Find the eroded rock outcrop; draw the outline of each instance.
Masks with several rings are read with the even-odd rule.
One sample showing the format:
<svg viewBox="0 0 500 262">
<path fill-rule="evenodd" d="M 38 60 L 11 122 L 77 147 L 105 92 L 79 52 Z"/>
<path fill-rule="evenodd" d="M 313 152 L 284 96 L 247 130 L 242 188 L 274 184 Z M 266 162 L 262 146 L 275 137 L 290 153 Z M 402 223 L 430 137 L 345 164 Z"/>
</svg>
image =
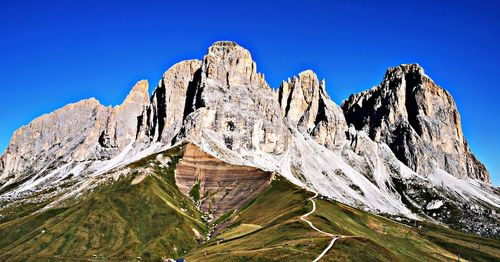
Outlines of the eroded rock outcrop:
<svg viewBox="0 0 500 262">
<path fill-rule="evenodd" d="M 101 135 L 99 142 L 102 147 L 110 149 L 116 149 L 120 150 L 130 143 L 136 140 L 139 131 L 138 120 L 145 110 L 149 102 L 148 83 L 146 80 L 138 81 L 122 104 L 113 108 L 110 116 L 107 121 L 107 126 Z"/>
<path fill-rule="evenodd" d="M 228 148 L 237 152 L 243 150 L 260 150 L 271 153 L 280 153 L 284 151 L 289 139 L 289 134 L 282 120 L 280 113 L 278 101 L 274 98 L 273 91 L 264 80 L 264 76 L 256 72 L 256 67 L 248 51 L 235 43 L 222 41 L 214 43 L 209 49 L 202 62 L 201 69 L 201 77 L 193 92 L 189 92 L 192 97 L 186 104 L 186 117 L 183 130 L 178 139 L 186 138 L 200 140 L 205 130 L 211 130 L 218 139 L 223 140 Z"/>
<path fill-rule="evenodd" d="M 187 60 L 176 64 L 167 70 L 160 81 L 151 98 L 151 102 L 147 109 L 139 120 L 141 128 L 141 137 L 147 137 L 147 140 L 169 144 L 173 142 L 174 137 L 178 134 L 181 129 L 186 112 L 186 102 L 189 103 L 192 96 L 192 89 L 199 83 L 200 73 L 201 61 L 197 60 Z"/>
<path fill-rule="evenodd" d="M 175 173 L 176 184 L 181 192 L 187 196 L 192 198 L 199 206 L 202 211 L 213 214 L 215 218 L 232 210 L 237 210 L 264 190 L 271 182 L 272 174 L 256 168 L 244 166 L 232 165 L 222 161 L 202 151 L 197 146 L 187 143 L 182 160 L 178 163 Z"/>
<path fill-rule="evenodd" d="M 17 130 L 12 137 L 6 152 L 1 156 L 4 169 L 0 179 L 2 184 L 7 182 L 11 179 L 22 180 L 26 177 L 37 174 L 43 170 L 49 170 L 64 162 L 75 161 L 80 161 L 101 158 L 102 151 L 98 145 L 98 140 L 100 135 L 106 127 L 106 121 L 112 110 L 102 105 L 96 99 L 92 98 L 74 104 L 70 104 L 49 114 L 44 115 L 34 120 L 27 125 Z"/>
<path fill-rule="evenodd" d="M 96 99 L 92 98 L 68 105 L 51 113 L 42 116 L 34 120 L 26 126 L 22 127 L 15 132 L 6 151 L 1 158 L 4 167 L 0 177 L 0 189 L 4 184 L 23 181 L 29 177 L 36 175 L 41 177 L 62 165 L 71 162 L 79 162 L 110 159 L 118 154 L 129 144 L 133 143 L 136 139 L 138 127 L 138 118 L 146 108 L 149 98 L 147 81 L 139 81 L 134 87 L 122 104 L 114 108 L 103 106 Z"/>
<path fill-rule="evenodd" d="M 414 218 L 418 215 L 430 216 L 453 227 L 488 236 L 498 236 L 498 230 L 492 233 L 485 229 L 498 227 L 498 215 L 484 215 L 490 210 L 499 213 L 500 202 L 497 189 L 478 180 L 489 182 L 487 171 L 469 150 L 461 129 L 460 117 L 450 94 L 433 83 L 418 65 L 402 65 L 388 70 L 383 82 L 375 88 L 350 97 L 340 109 L 327 95 L 324 83 L 311 70 L 305 71 L 285 82 L 275 91 L 269 87 L 247 50 L 233 42 L 214 42 L 202 60 L 181 61 L 166 71 L 149 100 L 146 81 L 138 82 L 123 104 L 114 108 L 102 106 L 94 99 L 82 101 L 41 117 L 16 132 L 6 152 L 0 159 L 0 203 L 33 203 L 58 198 L 51 206 L 90 190 L 97 181 L 108 181 L 113 176 L 111 171 L 179 143 L 192 142 L 201 149 L 188 147 L 186 158 L 180 163 L 177 175 L 179 187 L 187 195 L 196 195 L 201 209 L 219 215 L 236 208 L 254 196 L 254 191 L 265 187 L 270 172 L 277 172 L 299 186 L 307 187 L 323 195 L 373 212 Z M 439 209 L 425 210 L 431 201 L 441 201 L 445 204 Z M 478 206 L 474 210 L 465 212 L 470 205 Z M 466 177 L 479 179 L 458 179 Z"/>
<path fill-rule="evenodd" d="M 283 81 L 278 90 L 278 98 L 280 105 L 280 112 L 290 126 L 296 127 L 299 131 L 309 134 L 319 143 L 328 147 L 335 147 L 340 145 L 345 139 L 345 133 L 347 127 L 343 113 L 339 106 L 330 99 L 325 90 L 325 80 L 319 82 L 315 73 L 309 69 L 300 73 L 298 77 L 294 76 L 291 80 Z"/>
<path fill-rule="evenodd" d="M 469 148 L 463 134 L 459 114 L 454 101 L 450 93 L 437 85 L 425 74 L 423 69 L 416 63 L 389 68 L 381 84 L 369 90 L 356 95 L 352 95 L 342 105 L 348 123 L 354 125 L 356 129 L 366 131 L 374 141 L 378 141 L 386 143 L 400 160 L 416 172 L 422 174 L 430 174 L 438 167 L 457 177 L 468 177 L 489 182 L 489 175 L 483 164 L 478 161 Z"/>
</svg>

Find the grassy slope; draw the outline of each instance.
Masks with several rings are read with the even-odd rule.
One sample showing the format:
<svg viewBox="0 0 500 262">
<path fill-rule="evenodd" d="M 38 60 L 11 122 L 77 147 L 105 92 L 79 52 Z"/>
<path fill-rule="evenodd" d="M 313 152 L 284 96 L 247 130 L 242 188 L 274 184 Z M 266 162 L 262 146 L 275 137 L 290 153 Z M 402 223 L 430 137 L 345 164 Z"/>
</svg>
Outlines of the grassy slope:
<svg viewBox="0 0 500 262">
<path fill-rule="evenodd" d="M 419 229 L 392 221 L 385 218 L 361 211 L 345 205 L 324 200 L 317 200 L 318 210 L 311 222 L 330 232 L 360 238 L 368 239 L 374 243 L 387 249 L 402 261 L 431 261 L 435 260 L 446 261 L 457 261 L 457 253 L 463 258 L 475 261 L 500 261 L 500 241 L 482 238 L 474 235 L 455 231 L 438 225 L 426 223 L 421 224 Z M 353 237 L 346 237 L 339 240 L 330 253 L 330 257 L 336 260 L 343 258 L 342 252 L 347 251 L 356 256 L 355 247 L 351 242 Z M 359 252 L 365 250 L 360 248 Z M 478 251 L 478 242 L 480 247 Z"/>
<path fill-rule="evenodd" d="M 307 218 L 322 230 L 336 234 L 343 235 L 323 259 L 325 261 L 447 261 L 456 260 L 456 253 L 460 251 L 461 257 L 477 261 L 494 261 L 500 259 L 500 241 L 481 238 L 468 234 L 458 232 L 435 225 L 424 224 L 421 230 L 392 221 L 342 204 L 316 198 L 317 211 Z M 295 187 L 284 181 L 278 179 L 263 193 L 239 213 L 231 218 L 228 228 L 222 233 L 223 241 L 219 237 L 200 246 L 189 254 L 187 258 L 192 261 L 249 261 L 305 261 L 314 259 L 327 245 L 330 239 L 310 229 L 304 222 L 300 221 L 300 216 L 310 210 L 312 206 L 307 200 L 310 194 Z M 481 243 L 481 250 L 473 249 L 476 242 Z"/>
<path fill-rule="evenodd" d="M 273 182 L 269 188 L 239 213 L 231 218 L 231 224 L 221 236 L 231 236 L 235 235 L 239 237 L 226 239 L 219 242 L 220 238 L 208 242 L 194 250 L 187 258 L 192 261 L 243 261 L 253 260 L 258 261 L 304 261 L 313 260 L 327 246 L 331 239 L 311 229 L 307 224 L 300 220 L 300 216 L 311 210 L 312 204 L 307 199 L 311 194 L 295 187 L 280 178 Z M 395 256 L 384 248 L 367 239 L 360 238 L 351 240 L 356 249 L 363 245 L 367 247 L 362 249 L 372 251 L 364 254 L 364 260 L 394 260 Z M 343 250 L 342 254 L 355 254 L 349 250 Z M 248 231 L 245 236 L 241 231 L 246 227 Z M 254 225 L 242 227 L 242 225 Z"/>
<path fill-rule="evenodd" d="M 313 259 L 330 240 L 313 231 L 299 219 L 301 215 L 307 212 L 312 206 L 307 200 L 307 193 L 292 186 L 288 183 L 279 179 L 274 181 L 270 186 L 253 201 L 246 206 L 236 215 L 231 218 L 232 223 L 227 230 L 223 232 L 223 236 L 240 236 L 235 238 L 226 239 L 218 244 L 220 237 L 202 245 L 187 256 L 187 261 L 246 261 L 250 260 L 265 261 L 271 260 L 284 261 L 291 259 L 301 258 L 305 261 Z M 244 228 L 248 229 L 249 234 L 241 234 Z M 242 226 L 248 224 L 254 226 Z"/>
<path fill-rule="evenodd" d="M 312 204 L 307 199 L 311 194 L 278 177 L 269 187 L 255 199 L 236 212 L 228 212 L 226 222 L 216 221 L 226 226 L 215 239 L 200 244 L 196 232 L 204 236 L 209 230 L 191 200 L 181 194 L 175 185 L 174 174 L 175 166 L 183 151 L 179 148 L 163 153 L 174 160 L 170 167 L 161 167 L 153 155 L 129 166 L 138 170 L 150 166 L 154 172 L 139 183 L 132 185 L 132 181 L 143 174 L 135 172 L 113 183 L 101 186 L 77 203 L 61 208 L 0 222 L 0 261 L 22 260 L 41 261 L 74 258 L 115 261 L 132 260 L 139 256 L 144 260 L 159 261 L 160 256 L 179 257 L 186 255 L 189 261 L 311 261 L 328 245 L 330 239 L 311 229 L 307 224 L 300 220 L 300 216 L 311 210 Z M 324 231 L 345 236 L 338 240 L 328 254 L 324 257 L 324 261 L 439 261 L 456 260 L 456 253 L 461 253 L 461 257 L 477 261 L 497 261 L 500 256 L 500 242 L 458 232 L 427 223 L 419 230 L 339 203 L 316 199 L 317 211 L 307 218 Z"/>
<path fill-rule="evenodd" d="M 0 224 L 0 260 L 26 260 L 37 261 L 58 258 L 94 258 L 109 260 L 130 260 L 140 256 L 142 261 L 149 260 L 158 261 L 162 255 L 178 257 L 197 245 L 195 229 L 201 235 L 206 235 L 207 227 L 200 218 L 200 214 L 187 198 L 180 193 L 173 182 L 175 163 L 181 153 L 177 150 L 165 153 L 174 159 L 174 163 L 166 169 L 154 165 L 154 173 L 135 185 L 131 184 L 132 180 L 140 174 L 135 173 L 108 185 L 101 186 L 79 203 L 65 208 L 51 210 L 38 214 L 24 217 Z M 154 158 L 149 158 L 133 165 L 144 166 L 154 162 Z M 187 209 L 185 213 L 180 208 Z"/>
</svg>

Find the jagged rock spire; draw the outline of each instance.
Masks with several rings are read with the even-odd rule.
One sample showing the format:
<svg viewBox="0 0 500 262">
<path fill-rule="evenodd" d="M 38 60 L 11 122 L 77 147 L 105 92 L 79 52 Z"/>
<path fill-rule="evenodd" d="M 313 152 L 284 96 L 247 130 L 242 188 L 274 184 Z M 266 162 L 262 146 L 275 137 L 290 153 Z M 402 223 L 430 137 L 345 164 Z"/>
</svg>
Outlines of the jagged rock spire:
<svg viewBox="0 0 500 262">
<path fill-rule="evenodd" d="M 208 138 L 214 141 L 222 141 L 223 146 L 234 153 L 256 150 L 274 154 L 284 153 L 293 141 L 291 131 L 295 129 L 312 137 L 317 142 L 330 148 L 338 147 L 344 144 L 348 123 L 360 130 L 366 130 L 374 141 L 386 143 L 400 160 L 418 173 L 430 174 L 436 166 L 458 177 L 469 177 L 489 181 L 489 176 L 484 166 L 472 154 L 463 136 L 458 111 L 451 95 L 426 76 L 422 68 L 416 64 L 404 65 L 389 69 L 380 85 L 372 89 L 350 97 L 343 105 L 346 120 L 342 111 L 326 94 L 324 81 L 320 81 L 312 71 L 305 71 L 283 83 L 276 94 L 268 85 L 247 50 L 233 42 L 214 42 L 202 60 L 189 60 L 177 64 L 166 71 L 149 101 L 147 81 L 138 82 L 123 104 L 114 108 L 104 107 L 95 99 L 86 100 L 63 108 L 35 120 L 27 126 L 17 130 L 0 162 L 2 178 L 27 171 L 34 172 L 69 161 L 108 159 L 119 154 L 129 143 L 134 143 L 134 147 L 146 147 L 154 141 L 168 145 L 184 139 L 200 142 Z"/>
<path fill-rule="evenodd" d="M 137 82 L 121 105 L 114 107 L 107 122 L 108 123 L 105 131 L 101 135 L 99 142 L 102 147 L 107 148 L 112 148 L 123 149 L 128 144 L 132 142 L 137 138 L 138 128 L 137 122 L 149 102 L 148 84 L 147 80 L 142 80 Z"/>
<path fill-rule="evenodd" d="M 156 141 L 170 144 L 175 136 L 180 130 L 186 114 L 186 103 L 190 104 L 189 98 L 192 98 L 192 93 L 199 81 L 201 70 L 201 61 L 197 60 L 188 60 L 177 63 L 167 70 L 163 75 L 152 95 L 150 104 L 139 119 L 138 125 L 140 126 L 138 137 L 151 141 Z"/>
<path fill-rule="evenodd" d="M 195 140 L 200 140 L 207 132 L 223 141 L 228 149 L 238 151 L 242 149 L 252 149 L 278 153 L 283 152 L 288 142 L 288 133 L 280 117 L 278 101 L 275 100 L 273 91 L 265 81 L 263 74 L 257 73 L 256 64 L 252 59 L 249 51 L 233 42 L 221 41 L 213 44 L 208 50 L 202 61 L 201 68 L 201 77 L 198 83 L 192 86 L 187 95 L 184 128 L 176 138 L 180 139 L 188 137 Z"/>
<path fill-rule="evenodd" d="M 223 86 L 236 86 L 254 83 L 260 81 L 260 76 L 257 72 L 256 65 L 251 56 L 250 52 L 237 44 L 238 43 L 227 41 L 218 41 L 208 48 L 208 52 L 203 59 L 203 65 L 204 77 L 218 83 Z"/>
<path fill-rule="evenodd" d="M 461 225 L 486 234 L 498 235 L 497 231 L 491 232 L 486 228 L 498 228 L 498 215 L 484 216 L 486 208 L 469 211 L 469 204 L 490 208 L 499 206 L 497 192 L 487 185 L 466 179 L 461 181 L 455 177 L 469 177 L 489 181 L 487 170 L 471 153 L 463 136 L 458 111 L 450 94 L 435 84 L 417 64 L 403 65 L 388 70 L 381 84 L 372 89 L 350 97 L 343 105 L 344 113 L 327 95 L 324 84 L 310 69 L 284 82 L 276 92 L 270 88 L 256 68 L 248 50 L 232 42 L 215 42 L 201 61 L 191 60 L 178 63 L 166 71 L 149 101 L 147 81 L 139 81 L 122 105 L 113 108 L 103 106 L 95 99 L 85 100 L 36 119 L 27 126 L 16 131 L 5 153 L 0 160 L 0 194 L 13 192 L 14 199 L 23 199 L 25 193 L 38 197 L 41 192 L 56 192 L 67 182 L 72 185 L 68 190 L 77 190 L 95 184 L 96 180 L 109 181 L 111 174 L 107 172 L 181 141 L 193 142 L 219 159 L 239 165 L 250 165 L 277 172 L 301 186 L 306 186 L 324 195 L 377 212 L 408 215 L 411 211 L 403 204 L 410 203 L 412 211 L 429 205 L 429 199 L 420 197 L 424 194 L 434 199 L 446 200 L 448 209 L 443 209 L 439 219 Z M 443 172 L 433 173 L 438 167 L 456 176 Z M 482 223 L 476 225 L 476 214 Z M 354 129 L 367 131 L 368 135 Z M 405 165 L 419 173 L 411 172 Z M 447 185 L 442 181 L 454 181 Z"/>
<path fill-rule="evenodd" d="M 311 70 L 306 70 L 293 77 L 287 81 L 283 81 L 278 90 L 278 98 L 280 105 L 281 114 L 286 120 L 288 124 L 297 128 L 302 132 L 308 133 L 320 143 L 329 147 L 334 147 L 339 145 L 345 138 L 345 133 L 347 126 L 341 109 L 328 96 L 325 89 L 325 80 L 319 81 L 315 73 Z"/>
</svg>

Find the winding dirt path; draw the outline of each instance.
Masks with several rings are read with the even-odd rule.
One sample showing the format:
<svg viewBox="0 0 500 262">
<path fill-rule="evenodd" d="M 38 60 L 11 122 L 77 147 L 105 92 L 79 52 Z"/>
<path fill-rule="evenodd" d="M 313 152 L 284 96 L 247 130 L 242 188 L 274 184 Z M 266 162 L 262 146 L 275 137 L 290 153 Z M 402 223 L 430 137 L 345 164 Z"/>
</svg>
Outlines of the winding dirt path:
<svg viewBox="0 0 500 262">
<path fill-rule="evenodd" d="M 307 217 L 316 211 L 316 205 L 314 201 L 314 200 L 318 195 L 317 191 L 316 193 L 315 191 L 315 195 L 309 198 L 313 205 L 313 209 L 309 212 L 301 216 L 300 219 L 305 222 L 309 224 L 309 226 L 315 230 L 316 231 L 328 236 L 332 238 L 331 242 L 329 244 L 323 251 L 313 262 L 316 262 L 320 260 L 333 246 L 336 240 L 337 240 L 342 237 L 340 236 L 336 236 L 330 233 L 325 232 L 319 229 L 312 224 L 313 223 L 309 221 L 305 218 Z"/>
</svg>

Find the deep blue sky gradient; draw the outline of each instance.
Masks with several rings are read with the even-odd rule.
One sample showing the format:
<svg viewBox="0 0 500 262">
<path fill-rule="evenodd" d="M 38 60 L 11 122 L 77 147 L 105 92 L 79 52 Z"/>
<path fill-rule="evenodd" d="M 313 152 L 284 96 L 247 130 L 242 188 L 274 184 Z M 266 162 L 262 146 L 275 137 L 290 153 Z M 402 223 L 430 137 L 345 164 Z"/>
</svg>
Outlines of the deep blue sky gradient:
<svg viewBox="0 0 500 262">
<path fill-rule="evenodd" d="M 465 134 L 473 151 L 491 172 L 493 183 L 500 186 L 500 115 L 500 54 L 499 49 L 500 1 L 281 1 L 140 1 L 140 4 L 124 1 L 10 1 L 0 0 L 0 151 L 4 150 L 14 130 L 28 123 L 37 116 L 88 97 L 95 97 L 106 105 L 119 105 L 137 80 L 148 79 L 153 89 L 165 70 L 175 63 L 185 59 L 202 58 L 211 43 L 218 40 L 234 40 L 251 51 L 259 71 L 265 73 L 267 81 L 276 88 L 282 80 L 307 69 L 313 69 L 320 78 L 326 78 L 329 95 L 339 104 L 351 94 L 370 88 L 380 82 L 388 66 L 417 62 L 423 66 L 430 77 L 452 93 L 458 105 Z"/>
</svg>

